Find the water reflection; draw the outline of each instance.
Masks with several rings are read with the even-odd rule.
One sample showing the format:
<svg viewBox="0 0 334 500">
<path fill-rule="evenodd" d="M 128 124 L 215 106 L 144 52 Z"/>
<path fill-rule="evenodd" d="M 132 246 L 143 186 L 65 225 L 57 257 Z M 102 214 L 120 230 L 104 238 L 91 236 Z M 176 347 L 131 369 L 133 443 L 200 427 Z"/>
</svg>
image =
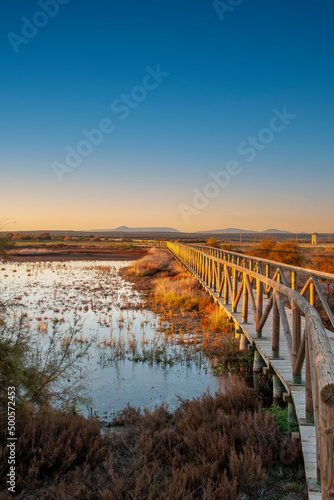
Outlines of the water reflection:
<svg viewBox="0 0 334 500">
<path fill-rule="evenodd" d="M 141 307 L 141 296 L 133 289 L 131 284 L 120 277 L 118 273 L 119 269 L 130 264 L 129 262 L 102 262 L 69 261 L 65 262 L 45 262 L 5 263 L 0 270 L 1 299 L 11 298 L 19 304 L 25 305 L 26 324 L 40 332 L 42 342 L 49 335 L 54 324 L 58 324 L 61 329 L 73 323 L 75 316 L 80 320 L 80 331 L 77 337 L 77 343 L 96 335 L 96 340 L 85 363 L 87 370 L 85 384 L 90 397 L 92 410 L 105 418 L 110 418 L 129 403 L 135 407 L 150 408 L 163 402 L 173 409 L 178 405 L 178 395 L 185 399 L 198 396 L 207 390 L 213 392 L 239 386 L 245 382 L 236 374 L 230 373 L 218 378 L 212 375 L 208 364 L 204 356 L 191 346 L 191 332 L 186 333 L 189 339 L 188 347 L 177 344 L 177 334 L 171 338 L 168 334 L 168 323 L 158 315 Z M 83 409 L 84 413 L 88 414 L 88 409 Z"/>
</svg>

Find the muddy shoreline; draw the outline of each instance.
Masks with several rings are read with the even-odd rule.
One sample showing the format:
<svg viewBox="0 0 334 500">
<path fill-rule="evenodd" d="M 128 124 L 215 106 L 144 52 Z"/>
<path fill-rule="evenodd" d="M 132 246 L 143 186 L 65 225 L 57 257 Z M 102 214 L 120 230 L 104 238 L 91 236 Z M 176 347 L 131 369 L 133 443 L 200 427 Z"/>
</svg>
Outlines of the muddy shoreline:
<svg viewBox="0 0 334 500">
<path fill-rule="evenodd" d="M 90 261 L 96 260 L 105 261 L 113 260 L 116 261 L 130 261 L 140 259 L 148 253 L 148 248 L 120 248 L 88 246 L 81 245 L 75 246 L 43 246 L 37 245 L 33 247 L 29 246 L 15 248 L 9 252 L 10 260 L 14 262 L 19 262 L 57 261 L 83 260 Z"/>
</svg>

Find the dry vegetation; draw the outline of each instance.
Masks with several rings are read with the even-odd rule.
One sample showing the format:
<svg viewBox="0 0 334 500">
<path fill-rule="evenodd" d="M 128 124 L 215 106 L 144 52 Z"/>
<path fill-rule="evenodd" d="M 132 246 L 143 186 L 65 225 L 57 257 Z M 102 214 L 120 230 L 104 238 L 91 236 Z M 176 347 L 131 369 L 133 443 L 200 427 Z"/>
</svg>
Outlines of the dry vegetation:
<svg viewBox="0 0 334 500">
<path fill-rule="evenodd" d="M 324 251 L 318 251 L 312 260 L 312 263 L 315 269 L 317 269 L 320 271 L 334 274 L 334 248 L 332 247 L 330 248 L 329 248 Z"/>
<path fill-rule="evenodd" d="M 300 449 L 293 446 L 289 440 L 280 437 L 278 427 L 271 415 L 260 412 L 255 395 L 252 389 L 238 388 L 225 394 L 205 395 L 196 400 L 182 401 L 175 413 L 169 413 L 166 407 L 162 406 L 144 414 L 130 407 L 115 419 L 114 425 L 124 426 L 123 432 L 112 433 L 101 438 L 98 423 L 94 420 L 86 421 L 82 417 L 55 413 L 44 413 L 27 418 L 20 416 L 17 425 L 17 492 L 24 492 L 19 498 L 36 499 L 93 499 L 100 498 L 105 500 L 132 499 L 173 500 L 184 499 L 231 500 L 245 498 L 258 499 L 260 490 L 273 500 L 306 498 L 303 492 L 293 496 L 277 479 L 275 489 L 265 483 L 273 466 L 286 476 L 299 475 Z M 4 420 L 1 424 L 0 472 L 2 485 L 6 484 L 6 465 L 8 449 L 6 445 L 5 424 Z M 1 499 L 7 498 L 7 494 L 3 492 Z"/>
<path fill-rule="evenodd" d="M 292 240 L 287 240 L 279 243 L 276 239 L 265 239 L 257 243 L 253 244 L 252 248 L 245 253 L 255 256 L 294 266 L 304 267 L 308 270 L 316 270 L 328 273 L 334 274 L 334 246 L 321 247 L 317 246 L 312 248 L 306 247 L 302 247 L 296 242 Z M 327 301 L 332 311 L 334 311 L 334 287 L 332 279 L 323 279 L 321 283 L 322 288 Z M 315 306 L 326 328 L 333 331 L 333 326 L 331 323 L 318 295 L 315 296 Z M 301 291 L 305 284 L 305 280 L 299 277 L 296 287 L 298 291 Z"/>
<path fill-rule="evenodd" d="M 281 436 L 277 425 L 270 414 L 261 412 L 254 390 L 238 387 L 225 394 L 206 395 L 191 401 L 181 401 L 178 409 L 171 414 L 164 405 L 144 414 L 130 406 L 112 422 L 122 430 L 100 436 L 100 423 L 93 419 L 87 420 L 75 413 L 62 413 L 47 409 L 34 413 L 31 408 L 23 406 L 17 409 L 16 479 L 17 498 L 38 499 L 97 499 L 108 500 L 129 499 L 176 500 L 180 499 L 235 500 L 247 499 L 300 500 L 307 498 L 302 485 L 297 493 L 287 485 L 287 478 L 302 480 L 303 473 L 300 467 L 301 454 L 300 448 Z M 142 289 L 145 281 L 152 307 L 162 311 L 173 326 L 173 314 L 180 316 L 192 332 L 199 327 L 201 332 L 200 348 L 215 360 L 216 365 L 234 361 L 241 355 L 231 325 L 225 315 L 217 308 L 200 287 L 166 251 L 152 250 L 148 256 L 136 262 L 127 271 Z M 6 412 L 0 412 L 0 474 L 2 487 L 0 500 L 7 499 L 6 482 L 8 450 L 6 438 Z M 180 343 L 183 334 L 179 331 Z"/>
<path fill-rule="evenodd" d="M 156 300 L 164 303 L 173 308 L 182 308 L 186 310 L 198 310 L 206 298 L 201 290 L 199 290 L 198 281 L 194 278 L 192 278 L 187 275 L 185 276 L 180 275 L 173 279 L 167 278 L 161 278 L 155 281 L 154 286 L 154 296 Z"/>
<path fill-rule="evenodd" d="M 152 248 L 146 256 L 136 261 L 128 268 L 127 273 L 130 276 L 154 276 L 162 274 L 167 272 L 171 275 L 179 274 L 182 270 L 181 266 L 173 259 L 172 259 L 167 251 Z"/>
<path fill-rule="evenodd" d="M 221 248 L 221 246 L 219 242 L 216 238 L 212 237 L 208 239 L 206 243 L 207 246 L 217 248 Z"/>
<path fill-rule="evenodd" d="M 227 251 L 243 253 L 270 260 L 296 266 L 304 267 L 334 274 L 334 246 L 323 246 L 319 245 L 312 247 L 302 246 L 292 239 L 280 242 L 275 238 L 266 238 L 249 245 L 245 246 L 223 242 L 221 248 Z M 208 239 L 207 246 L 217 246 L 213 244 L 210 244 Z"/>
<path fill-rule="evenodd" d="M 275 239 L 263 239 L 258 243 L 254 243 L 252 250 L 250 250 L 249 254 L 261 258 L 292 265 L 297 266 L 302 266 L 305 259 L 299 244 L 292 240 L 287 240 L 280 242 Z"/>
<path fill-rule="evenodd" d="M 213 363 L 214 373 L 220 373 L 222 369 L 231 363 L 238 364 L 243 363 L 245 369 L 250 367 L 251 357 L 249 351 L 240 351 L 238 341 L 235 337 L 233 324 L 229 323 L 228 318 L 220 308 L 210 299 L 197 280 L 186 272 L 184 268 L 166 250 L 151 249 L 148 255 L 132 264 L 125 272 L 135 282 L 138 289 L 142 292 L 146 292 L 148 306 L 163 317 L 168 318 L 171 324 L 171 331 L 180 334 L 177 341 L 181 344 L 185 341 L 183 335 L 184 324 L 196 339 L 198 350 L 202 350 L 207 356 L 214 358 Z"/>
</svg>

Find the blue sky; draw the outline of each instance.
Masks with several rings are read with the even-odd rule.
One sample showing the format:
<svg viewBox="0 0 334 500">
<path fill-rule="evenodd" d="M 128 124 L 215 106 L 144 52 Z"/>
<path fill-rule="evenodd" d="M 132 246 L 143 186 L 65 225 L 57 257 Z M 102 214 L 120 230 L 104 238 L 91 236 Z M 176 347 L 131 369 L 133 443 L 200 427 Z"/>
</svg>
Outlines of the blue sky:
<svg viewBox="0 0 334 500">
<path fill-rule="evenodd" d="M 329 1 L 243 1 L 225 12 L 223 22 L 211 1 L 94 1 L 63 0 L 52 8 L 60 11 L 53 16 L 35 14 L 49 8 L 47 1 L 12 0 L 1 6 L 0 27 L 2 68 L 1 85 L 1 149 L 0 153 L 1 185 L 0 214 L 15 222 L 12 229 L 82 229 L 127 226 L 170 226 L 187 231 L 232 227 L 263 230 L 272 227 L 301 231 L 333 232 L 333 172 L 334 4 Z M 115 127 L 73 170 L 66 163 L 66 146 L 75 149 L 84 138 L 82 130 L 94 130 L 105 117 L 112 121 Z M 111 104 L 141 86 L 149 67 L 155 70 L 158 66 L 167 76 L 139 102 L 131 101 L 135 107 L 124 120 L 110 109 Z M 296 116 L 279 132 L 275 132 L 251 162 L 237 150 L 240 144 L 268 129 L 274 110 L 282 110 Z M 200 206 L 193 202 L 197 191 L 204 193 L 213 172 L 223 171 L 230 160 L 239 161 L 241 172 Z M 59 180 L 52 166 L 55 161 L 68 167 Z M 25 38 L 26 19 L 32 23 L 33 37 Z M 33 28 L 38 21 L 45 26 Z"/>
</svg>

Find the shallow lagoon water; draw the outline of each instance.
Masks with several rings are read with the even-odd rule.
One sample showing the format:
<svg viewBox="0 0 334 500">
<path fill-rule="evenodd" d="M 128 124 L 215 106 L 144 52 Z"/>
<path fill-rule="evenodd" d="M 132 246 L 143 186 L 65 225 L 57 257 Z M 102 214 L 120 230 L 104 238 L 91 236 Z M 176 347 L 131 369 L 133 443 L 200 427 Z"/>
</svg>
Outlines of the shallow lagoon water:
<svg viewBox="0 0 334 500">
<path fill-rule="evenodd" d="M 41 332 L 41 342 L 45 342 L 54 324 L 59 321 L 59 328 L 65 329 L 74 322 L 75 316 L 79 320 L 80 330 L 77 337 L 84 340 L 96 335 L 96 340 L 84 362 L 87 369 L 84 382 L 92 411 L 108 420 L 129 403 L 134 407 L 151 408 L 166 402 L 172 410 L 178 405 L 178 395 L 185 399 L 197 397 L 207 390 L 213 393 L 244 382 L 235 374 L 226 374 L 223 378 L 212 376 L 208 362 L 202 355 L 177 344 L 177 336 L 165 337 L 169 327 L 168 322 L 156 314 L 140 307 L 141 297 L 132 287 L 131 283 L 120 278 L 118 270 L 131 262 L 91 261 L 68 261 L 63 262 L 37 262 L 7 263 L 0 266 L 0 291 L 2 299 L 13 299 L 24 306 L 27 324 Z M 161 347 L 161 358 L 158 363 L 151 356 Z M 82 408 L 84 414 L 88 414 L 88 408 Z M 187 336 L 191 340 L 191 331 Z"/>
</svg>

